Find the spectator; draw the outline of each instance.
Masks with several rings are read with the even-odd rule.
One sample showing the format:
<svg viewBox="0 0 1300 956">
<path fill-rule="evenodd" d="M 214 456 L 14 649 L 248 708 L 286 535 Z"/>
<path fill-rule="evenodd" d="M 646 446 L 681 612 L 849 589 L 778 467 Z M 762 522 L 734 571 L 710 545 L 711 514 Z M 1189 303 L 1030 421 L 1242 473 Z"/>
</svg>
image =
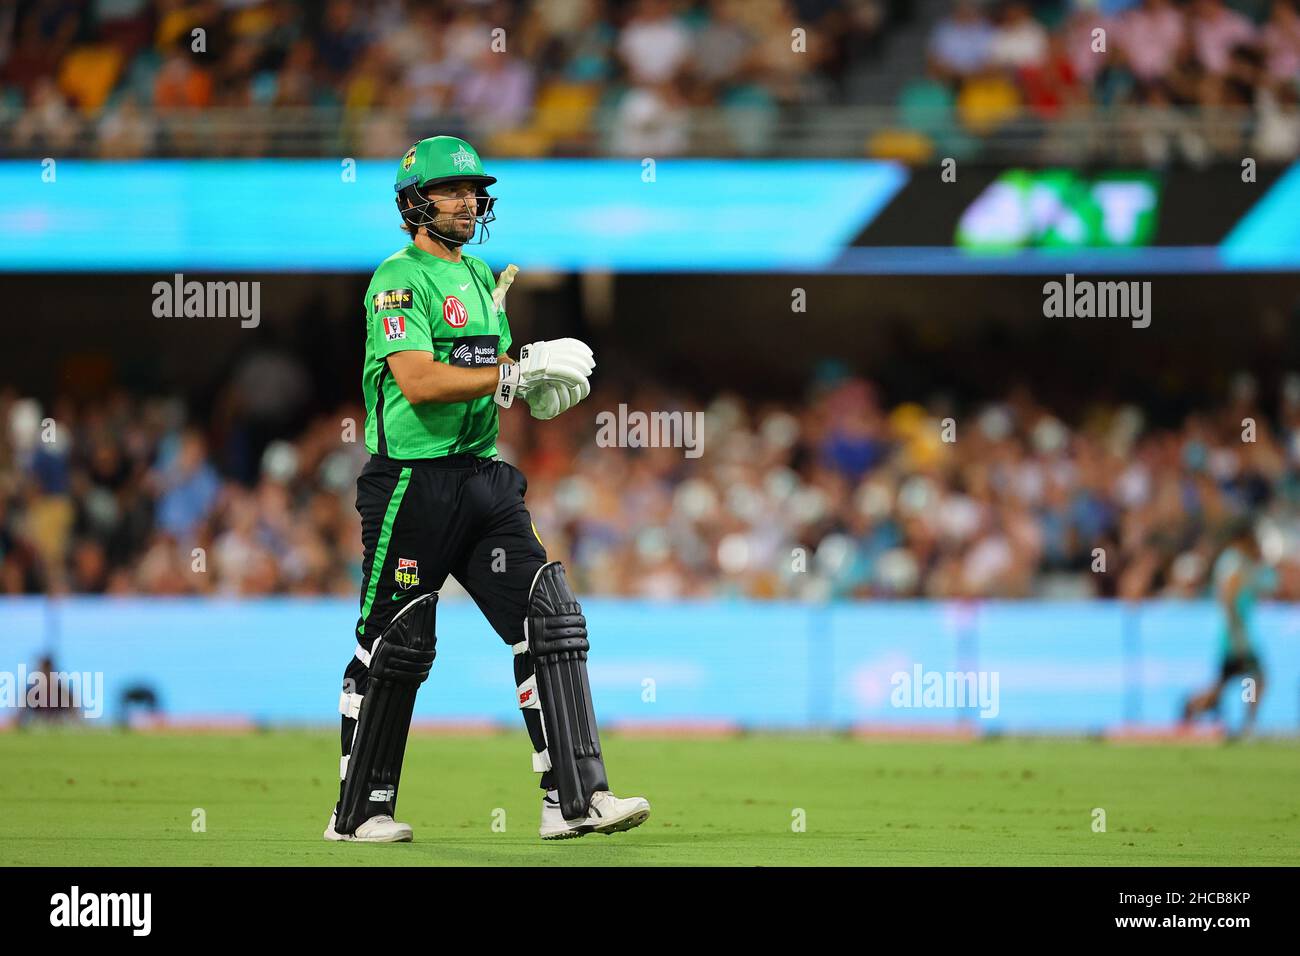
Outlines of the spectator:
<svg viewBox="0 0 1300 956">
<path fill-rule="evenodd" d="M 1280 83 L 1295 84 L 1300 77 L 1300 14 L 1293 0 L 1273 0 L 1269 19 L 1263 30 L 1261 36 L 1264 52 L 1267 58 L 1267 68 L 1270 78 Z"/>
<path fill-rule="evenodd" d="M 315 46 L 322 69 L 331 77 L 337 80 L 346 75 L 366 45 L 366 38 L 358 21 L 358 14 L 352 0 L 329 0 L 326 9 L 323 29 L 315 41 Z"/>
<path fill-rule="evenodd" d="M 181 437 L 174 455 L 161 462 L 155 479 L 159 492 L 157 521 L 160 529 L 180 539 L 190 537 L 208 516 L 216 501 L 219 485 L 216 473 L 207 459 L 206 443 L 198 431 L 189 428 Z"/>
<path fill-rule="evenodd" d="M 1191 35 L 1197 61 L 1206 72 L 1213 76 L 1220 76 L 1228 72 L 1232 51 L 1238 46 L 1251 43 L 1256 39 L 1256 29 L 1250 19 L 1242 14 L 1225 6 L 1221 0 L 1191 0 Z"/>
<path fill-rule="evenodd" d="M 1161 82 L 1170 75 L 1181 52 L 1189 40 L 1183 14 L 1173 5 L 1172 0 L 1143 0 L 1141 6 L 1127 12 L 1119 19 L 1115 40 L 1128 68 L 1140 83 L 1149 84 Z"/>
<path fill-rule="evenodd" d="M 150 155 L 157 137 L 157 124 L 153 117 L 141 110 L 133 94 L 127 94 L 115 109 L 105 114 L 98 124 L 98 145 L 100 158 L 109 159 L 135 158 Z"/>
<path fill-rule="evenodd" d="M 652 86 L 662 84 L 675 78 L 685 62 L 691 48 L 691 39 L 688 30 L 673 14 L 668 0 L 638 0 L 634 14 L 623 30 L 618 45 L 618 51 L 626 65 L 629 77 L 634 83 Z"/>
<path fill-rule="evenodd" d="M 30 107 L 20 115 L 14 125 L 12 136 L 17 148 L 44 153 L 62 154 L 70 150 L 80 134 L 80 123 L 51 78 L 43 77 L 35 81 Z"/>
<path fill-rule="evenodd" d="M 654 87 L 642 87 L 631 90 L 620 100 L 613 137 L 612 151 L 618 155 L 635 156 L 673 156 L 685 152 L 688 140 L 688 116 L 683 99 L 673 84 L 664 83 Z"/>
<path fill-rule="evenodd" d="M 961 78 L 982 72 L 992 59 L 995 30 L 985 17 L 975 0 L 957 0 L 951 15 L 936 26 L 930 38 L 929 51 L 933 67 L 943 76 Z"/>
<path fill-rule="evenodd" d="M 1041 117 L 1052 119 L 1069 108 L 1086 102 L 1086 93 L 1065 47 L 1065 39 L 1058 35 L 1050 38 L 1048 55 L 1042 64 L 1022 67 L 1020 77 L 1026 105 Z"/>
<path fill-rule="evenodd" d="M 180 49 L 173 49 L 167 55 L 157 75 L 154 87 L 154 106 L 160 110 L 179 109 L 197 109 L 209 106 L 212 101 L 213 86 L 211 74 Z"/>
<path fill-rule="evenodd" d="M 1064 30 L 1059 34 L 1061 51 L 1065 56 L 1072 74 L 1084 84 L 1092 84 L 1108 65 L 1112 65 L 1117 58 L 1112 45 L 1118 43 L 1122 22 L 1086 6 L 1078 6 L 1067 21 Z"/>
<path fill-rule="evenodd" d="M 523 124 L 529 115 L 533 98 L 533 81 L 531 72 L 523 62 L 505 53 L 494 53 L 489 50 L 480 54 L 475 64 L 458 82 L 455 89 L 454 105 L 458 113 L 465 118 L 472 135 L 478 138 L 485 138 L 498 131 L 515 128 Z"/>
<path fill-rule="evenodd" d="M 997 66 L 1014 70 L 1029 67 L 1038 67 L 1046 60 L 1048 53 L 1048 36 L 1046 28 L 1034 17 L 1025 2 L 1010 2 L 1005 7 L 1000 21 L 994 32 L 989 51 L 990 62 Z"/>
</svg>

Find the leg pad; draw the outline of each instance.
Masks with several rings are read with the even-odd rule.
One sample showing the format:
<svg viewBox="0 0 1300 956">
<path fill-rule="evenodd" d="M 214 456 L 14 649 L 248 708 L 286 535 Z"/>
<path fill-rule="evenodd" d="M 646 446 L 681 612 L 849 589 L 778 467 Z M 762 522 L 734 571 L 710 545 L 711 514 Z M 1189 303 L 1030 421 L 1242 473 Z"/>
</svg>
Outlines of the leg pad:
<svg viewBox="0 0 1300 956">
<path fill-rule="evenodd" d="M 371 650 L 364 696 L 345 691 L 339 706 L 345 717 L 356 716 L 353 744 L 341 767 L 344 777 L 335 829 L 341 833 L 353 833 L 359 825 L 375 815 L 395 813 L 398 784 L 416 696 L 421 684 L 426 680 L 436 655 L 435 615 L 437 594 L 433 591 L 414 600 L 401 611 L 376 640 Z"/>
<path fill-rule="evenodd" d="M 593 791 L 608 789 L 586 665 L 588 648 L 585 617 L 565 578 L 561 562 L 548 562 L 539 570 L 532 587 L 525 630 L 528 650 L 535 662 L 536 696 L 548 745 L 545 754 L 559 794 L 561 810 L 566 820 L 585 817 Z M 523 699 L 526 688 L 521 686 L 521 707 L 528 706 Z"/>
</svg>

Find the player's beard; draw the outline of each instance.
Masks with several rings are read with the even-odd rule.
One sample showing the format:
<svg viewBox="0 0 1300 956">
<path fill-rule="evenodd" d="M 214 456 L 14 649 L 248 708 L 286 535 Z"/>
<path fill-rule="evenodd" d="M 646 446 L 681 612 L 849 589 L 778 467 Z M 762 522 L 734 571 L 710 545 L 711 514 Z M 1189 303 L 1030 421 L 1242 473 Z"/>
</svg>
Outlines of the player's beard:
<svg viewBox="0 0 1300 956">
<path fill-rule="evenodd" d="M 434 237 L 450 247 L 463 245 L 473 238 L 476 226 L 476 220 L 472 217 L 467 220 L 458 218 L 465 215 L 462 211 L 435 218 L 428 228 Z"/>
</svg>

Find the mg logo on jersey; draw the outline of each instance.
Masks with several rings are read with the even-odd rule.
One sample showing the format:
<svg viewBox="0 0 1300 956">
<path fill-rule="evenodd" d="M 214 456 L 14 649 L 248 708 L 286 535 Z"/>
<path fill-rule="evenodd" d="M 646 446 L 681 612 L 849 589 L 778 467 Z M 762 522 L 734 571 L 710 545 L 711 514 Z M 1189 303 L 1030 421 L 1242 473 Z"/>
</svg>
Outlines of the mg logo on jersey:
<svg viewBox="0 0 1300 956">
<path fill-rule="evenodd" d="M 464 304 L 456 296 L 446 296 L 443 307 L 443 318 L 452 328 L 463 328 L 468 322 L 468 313 Z"/>
<path fill-rule="evenodd" d="M 396 583 L 403 589 L 409 589 L 420 584 L 417 560 L 411 559 L 399 558 L 395 574 Z"/>
<path fill-rule="evenodd" d="M 402 340 L 406 338 L 406 329 L 405 316 L 401 315 L 383 316 L 384 330 L 388 341 Z"/>
</svg>

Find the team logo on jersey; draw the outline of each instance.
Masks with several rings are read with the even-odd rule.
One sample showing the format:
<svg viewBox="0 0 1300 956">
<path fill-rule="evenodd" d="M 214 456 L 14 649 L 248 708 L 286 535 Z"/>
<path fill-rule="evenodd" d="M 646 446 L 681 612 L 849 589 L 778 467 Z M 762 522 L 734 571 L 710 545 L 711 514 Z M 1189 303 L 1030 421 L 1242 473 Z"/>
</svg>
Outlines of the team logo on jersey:
<svg viewBox="0 0 1300 956">
<path fill-rule="evenodd" d="M 403 589 L 409 589 L 420 584 L 417 560 L 411 559 L 399 558 L 395 572 L 396 583 Z"/>
<path fill-rule="evenodd" d="M 406 338 L 406 321 L 405 316 L 401 315 L 383 316 L 383 323 L 387 341 L 391 342 L 397 340 L 401 340 Z"/>
<path fill-rule="evenodd" d="M 464 304 L 456 296 L 447 296 L 444 302 L 443 311 L 444 320 L 453 328 L 462 328 L 468 323 L 468 312 Z"/>
<path fill-rule="evenodd" d="M 414 163 L 417 151 L 417 147 L 412 147 L 405 155 L 402 161 L 401 166 L 404 171 L 409 170 Z"/>
<path fill-rule="evenodd" d="M 398 309 L 409 309 L 413 307 L 413 293 L 410 288 L 380 291 L 373 298 L 373 308 L 376 313 L 387 310 Z"/>
</svg>

